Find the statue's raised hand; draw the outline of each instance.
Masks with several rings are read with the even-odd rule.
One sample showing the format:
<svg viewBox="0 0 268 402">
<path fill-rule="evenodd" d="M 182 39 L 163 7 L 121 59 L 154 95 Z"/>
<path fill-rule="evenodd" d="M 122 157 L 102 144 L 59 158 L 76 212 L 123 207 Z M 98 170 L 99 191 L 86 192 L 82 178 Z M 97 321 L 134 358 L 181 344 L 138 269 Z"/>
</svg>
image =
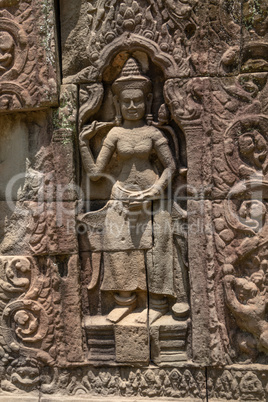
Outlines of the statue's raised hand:
<svg viewBox="0 0 268 402">
<path fill-rule="evenodd" d="M 90 140 L 97 132 L 97 126 L 98 122 L 97 121 L 93 121 L 93 123 L 89 125 L 83 127 L 82 131 L 81 131 L 79 136 L 79 140 L 85 142 L 83 141 Z"/>
<path fill-rule="evenodd" d="M 98 131 L 104 127 L 112 127 L 116 124 L 113 122 L 101 122 L 93 121 L 90 125 L 84 126 L 80 133 L 79 138 L 80 142 L 84 142 L 89 140 L 95 136 L 98 132 Z"/>
</svg>

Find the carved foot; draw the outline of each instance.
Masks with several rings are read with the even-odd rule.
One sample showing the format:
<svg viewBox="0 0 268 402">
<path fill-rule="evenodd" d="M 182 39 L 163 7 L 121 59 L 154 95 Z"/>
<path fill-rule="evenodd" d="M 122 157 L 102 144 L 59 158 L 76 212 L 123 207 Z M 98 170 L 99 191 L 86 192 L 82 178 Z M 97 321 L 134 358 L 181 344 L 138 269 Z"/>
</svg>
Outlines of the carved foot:
<svg viewBox="0 0 268 402">
<path fill-rule="evenodd" d="M 116 307 L 111 311 L 107 317 L 107 319 L 113 323 L 116 323 L 123 319 L 126 316 L 132 312 L 134 308 L 133 307 L 133 306 L 122 307 L 120 306 L 121 307 Z"/>
<path fill-rule="evenodd" d="M 153 323 L 168 312 L 168 306 L 167 299 L 164 297 L 159 297 L 151 296 L 150 299 L 149 319 L 149 323 L 150 325 Z"/>
<path fill-rule="evenodd" d="M 111 311 L 107 317 L 107 319 L 113 323 L 117 323 L 118 322 L 133 311 L 135 309 L 136 305 L 136 294 L 131 294 L 131 292 L 121 292 L 118 294 L 114 293 L 114 298 L 117 306 Z"/>
<path fill-rule="evenodd" d="M 152 309 L 150 309 L 149 312 L 149 323 L 150 325 L 156 321 L 165 314 L 168 310 L 168 309 L 164 312 L 158 310 Z"/>
<path fill-rule="evenodd" d="M 148 309 L 144 309 L 138 316 L 135 321 L 140 324 L 146 324 L 148 320 Z"/>
</svg>

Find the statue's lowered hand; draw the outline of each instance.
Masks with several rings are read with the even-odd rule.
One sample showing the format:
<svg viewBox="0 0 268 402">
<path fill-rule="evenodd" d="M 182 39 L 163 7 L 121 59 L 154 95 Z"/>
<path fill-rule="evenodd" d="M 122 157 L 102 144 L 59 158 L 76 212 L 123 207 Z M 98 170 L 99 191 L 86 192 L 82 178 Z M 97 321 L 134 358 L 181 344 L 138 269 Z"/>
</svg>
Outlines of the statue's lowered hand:
<svg viewBox="0 0 268 402">
<path fill-rule="evenodd" d="M 136 194 L 132 194 L 131 197 L 132 200 L 143 202 L 143 201 L 147 201 L 159 198 L 159 189 L 156 187 L 154 187 L 147 190 L 138 192 Z"/>
</svg>

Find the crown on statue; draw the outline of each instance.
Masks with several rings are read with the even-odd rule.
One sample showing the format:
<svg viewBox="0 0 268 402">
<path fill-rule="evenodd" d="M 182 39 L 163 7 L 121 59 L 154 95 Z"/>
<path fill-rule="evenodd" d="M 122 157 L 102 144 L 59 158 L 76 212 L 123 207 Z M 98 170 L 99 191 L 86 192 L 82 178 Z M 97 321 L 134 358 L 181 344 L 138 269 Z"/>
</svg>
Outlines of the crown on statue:
<svg viewBox="0 0 268 402">
<path fill-rule="evenodd" d="M 125 64 L 121 72 L 119 77 L 115 80 L 112 86 L 113 92 L 118 95 L 125 89 L 141 89 L 145 94 L 151 92 L 151 82 L 149 78 L 141 74 L 140 68 L 137 62 L 134 58 L 129 58 Z"/>
</svg>

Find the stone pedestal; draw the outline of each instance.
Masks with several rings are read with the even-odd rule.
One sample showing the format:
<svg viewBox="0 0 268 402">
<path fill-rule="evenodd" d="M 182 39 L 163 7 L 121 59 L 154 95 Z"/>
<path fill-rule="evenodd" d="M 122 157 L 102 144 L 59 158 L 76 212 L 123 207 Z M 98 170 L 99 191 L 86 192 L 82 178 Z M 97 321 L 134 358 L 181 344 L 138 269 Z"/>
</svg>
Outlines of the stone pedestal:
<svg viewBox="0 0 268 402">
<path fill-rule="evenodd" d="M 159 364 L 164 364 L 169 363 L 169 364 L 181 362 L 188 360 L 187 351 L 187 345 L 186 341 L 187 337 L 187 333 L 189 329 L 189 320 L 179 321 L 175 320 L 172 316 L 163 316 L 150 326 L 151 352 L 151 358 L 154 363 Z"/>
<path fill-rule="evenodd" d="M 98 362 L 101 363 L 111 363 L 115 361 L 115 341 L 114 326 L 111 322 L 107 320 L 106 316 L 89 316 L 84 318 L 84 326 L 86 333 L 87 344 L 89 352 L 88 353 L 88 359 L 90 363 Z"/>
</svg>

